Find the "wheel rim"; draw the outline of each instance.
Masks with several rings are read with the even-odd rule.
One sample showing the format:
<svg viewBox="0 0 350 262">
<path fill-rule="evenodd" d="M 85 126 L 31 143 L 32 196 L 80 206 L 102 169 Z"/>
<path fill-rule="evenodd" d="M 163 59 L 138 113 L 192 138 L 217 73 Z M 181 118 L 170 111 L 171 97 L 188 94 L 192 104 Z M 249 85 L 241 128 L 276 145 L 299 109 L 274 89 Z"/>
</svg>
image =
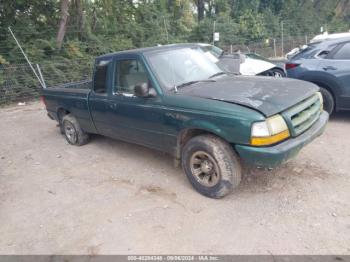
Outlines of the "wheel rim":
<svg viewBox="0 0 350 262">
<path fill-rule="evenodd" d="M 69 141 L 69 142 L 74 143 L 76 143 L 77 137 L 76 131 L 74 127 L 70 122 L 66 121 L 65 121 L 64 125 L 64 129 L 65 133 L 66 136 Z"/>
<path fill-rule="evenodd" d="M 191 157 L 190 162 L 191 172 L 193 176 L 197 181 L 197 182 L 206 187 L 212 187 L 219 183 L 220 178 L 220 174 L 218 166 L 214 158 L 207 153 L 203 151 L 196 151 Z"/>
<path fill-rule="evenodd" d="M 273 75 L 275 78 L 282 78 L 283 77 L 281 72 L 275 71 L 274 70 Z"/>
</svg>

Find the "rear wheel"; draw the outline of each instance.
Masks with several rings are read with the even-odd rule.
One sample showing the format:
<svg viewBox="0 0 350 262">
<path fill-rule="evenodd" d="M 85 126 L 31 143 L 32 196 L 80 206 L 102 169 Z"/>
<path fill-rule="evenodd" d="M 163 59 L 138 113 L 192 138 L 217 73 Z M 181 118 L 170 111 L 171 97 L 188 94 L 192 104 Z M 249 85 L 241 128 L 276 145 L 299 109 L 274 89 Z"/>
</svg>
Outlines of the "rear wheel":
<svg viewBox="0 0 350 262">
<path fill-rule="evenodd" d="M 328 112 L 331 115 L 333 113 L 335 105 L 333 95 L 326 89 L 322 87 L 320 87 L 320 91 L 323 97 L 324 103 L 324 110 Z"/>
<path fill-rule="evenodd" d="M 231 147 L 231 146 L 221 139 L 212 135 L 201 135 L 191 139 L 185 146 L 182 151 L 182 165 L 187 177 L 194 188 L 200 193 L 208 197 L 215 198 L 222 198 L 228 194 L 241 183 L 241 166 L 237 156 Z"/>
<path fill-rule="evenodd" d="M 63 116 L 62 123 L 63 131 L 66 138 L 69 144 L 74 145 L 80 146 L 85 144 L 87 143 L 89 138 L 88 134 L 83 131 L 75 117 L 70 114 Z"/>
</svg>

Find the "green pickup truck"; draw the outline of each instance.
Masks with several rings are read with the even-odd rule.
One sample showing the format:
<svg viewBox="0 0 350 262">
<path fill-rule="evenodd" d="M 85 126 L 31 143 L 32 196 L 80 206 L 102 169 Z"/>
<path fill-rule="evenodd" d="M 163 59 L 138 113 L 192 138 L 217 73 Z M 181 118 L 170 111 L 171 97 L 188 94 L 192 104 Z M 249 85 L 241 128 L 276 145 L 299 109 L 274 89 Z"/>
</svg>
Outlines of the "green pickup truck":
<svg viewBox="0 0 350 262">
<path fill-rule="evenodd" d="M 58 121 L 62 132 L 70 144 L 80 146 L 88 142 L 89 134 L 97 134 L 138 144 L 171 154 L 177 164 L 181 164 L 192 186 L 203 195 L 214 198 L 220 198 L 226 195 L 240 184 L 242 173 L 241 166 L 246 165 L 272 168 L 292 158 L 307 144 L 323 133 L 329 116 L 323 109 L 322 97 L 314 84 L 290 79 L 239 76 L 223 72 L 198 48 L 180 44 L 124 51 L 96 57 L 92 81 L 42 89 L 42 97 L 50 118 Z"/>
</svg>

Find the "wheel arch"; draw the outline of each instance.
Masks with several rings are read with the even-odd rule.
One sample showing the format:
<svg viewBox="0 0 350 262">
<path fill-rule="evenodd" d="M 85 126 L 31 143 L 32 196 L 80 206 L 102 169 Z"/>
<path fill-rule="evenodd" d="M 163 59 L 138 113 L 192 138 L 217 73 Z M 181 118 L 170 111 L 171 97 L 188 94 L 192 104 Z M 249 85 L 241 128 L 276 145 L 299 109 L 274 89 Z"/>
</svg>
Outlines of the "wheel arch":
<svg viewBox="0 0 350 262">
<path fill-rule="evenodd" d="M 287 75 L 286 71 L 282 68 L 276 65 L 276 66 L 273 67 L 258 74 L 258 76 L 268 76 L 268 73 L 273 70 L 275 70 L 280 71 L 280 72 L 282 75 L 282 77 L 286 77 Z"/>
<path fill-rule="evenodd" d="M 322 82 L 324 81 L 315 80 L 311 80 L 313 81 L 309 81 L 311 82 L 322 88 L 327 89 L 325 90 L 329 91 L 333 98 L 334 102 L 334 109 L 337 109 L 337 96 L 335 94 L 334 90 L 332 90 L 331 86 L 327 83 Z"/>
<path fill-rule="evenodd" d="M 302 80 L 310 82 L 319 86 L 320 87 L 324 88 L 332 94 L 334 100 L 335 106 L 335 110 L 337 109 L 339 94 L 340 96 L 340 88 L 335 78 L 329 75 L 325 75 L 318 72 L 310 72 L 307 74 L 305 74 L 300 77 L 300 80 Z"/>
<path fill-rule="evenodd" d="M 213 135 L 229 143 L 225 138 L 224 135 L 218 132 L 204 128 L 198 127 L 192 127 L 184 129 L 178 134 L 177 138 L 176 157 L 177 161 L 181 159 L 181 152 L 183 148 L 188 141 L 194 137 L 201 135 L 208 134 Z"/>
<path fill-rule="evenodd" d="M 69 110 L 64 107 L 58 107 L 56 111 L 57 113 L 57 118 L 59 123 L 61 124 L 62 118 L 66 115 L 72 113 Z"/>
</svg>

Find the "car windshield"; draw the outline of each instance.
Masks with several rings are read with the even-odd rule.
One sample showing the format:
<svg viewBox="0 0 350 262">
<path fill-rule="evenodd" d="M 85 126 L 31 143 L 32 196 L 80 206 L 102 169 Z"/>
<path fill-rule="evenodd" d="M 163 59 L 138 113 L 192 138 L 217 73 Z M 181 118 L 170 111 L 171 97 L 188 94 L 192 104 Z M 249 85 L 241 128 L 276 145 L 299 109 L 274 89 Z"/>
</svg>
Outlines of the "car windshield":
<svg viewBox="0 0 350 262">
<path fill-rule="evenodd" d="M 215 46 L 211 45 L 203 45 L 199 47 L 205 52 L 209 52 L 214 56 L 217 58 L 220 58 L 223 53 L 223 50 Z"/>
<path fill-rule="evenodd" d="M 218 66 L 214 63 L 199 49 L 185 48 L 170 50 L 162 52 L 158 52 L 147 54 L 145 54 L 150 64 L 158 79 L 165 88 L 169 90 L 190 82 L 193 82 L 207 80 L 221 72 Z"/>
<path fill-rule="evenodd" d="M 270 62 L 270 60 L 254 53 L 249 53 L 244 55 L 246 55 L 246 57 L 258 60 L 267 61 L 265 62 Z"/>
</svg>

